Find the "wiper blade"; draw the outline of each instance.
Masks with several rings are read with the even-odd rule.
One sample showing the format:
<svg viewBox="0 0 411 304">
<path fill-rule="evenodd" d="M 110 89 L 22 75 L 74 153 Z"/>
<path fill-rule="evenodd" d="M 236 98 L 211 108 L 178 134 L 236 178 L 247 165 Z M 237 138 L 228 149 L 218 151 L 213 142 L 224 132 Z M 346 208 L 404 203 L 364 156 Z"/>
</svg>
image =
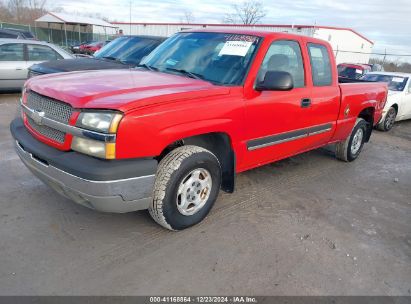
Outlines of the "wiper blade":
<svg viewBox="0 0 411 304">
<path fill-rule="evenodd" d="M 138 67 L 142 67 L 147 69 L 148 70 L 153 71 L 157 71 L 158 69 L 154 67 L 150 66 L 146 64 L 140 64 L 136 66 Z"/>
<path fill-rule="evenodd" d="M 123 64 L 127 64 L 121 60 L 118 58 L 117 58 L 110 56 L 104 56 L 102 57 L 95 57 L 93 58 L 100 59 L 105 59 L 113 61 L 116 61 Z"/>
<path fill-rule="evenodd" d="M 168 68 L 165 69 L 167 70 L 174 71 L 180 73 L 184 75 L 186 75 L 191 78 L 197 79 L 204 80 L 204 77 L 201 75 L 196 73 L 190 72 L 186 70 L 182 69 Z"/>
<path fill-rule="evenodd" d="M 112 60 L 119 60 L 117 58 L 110 56 L 104 56 L 100 58 L 102 58 Z"/>
</svg>

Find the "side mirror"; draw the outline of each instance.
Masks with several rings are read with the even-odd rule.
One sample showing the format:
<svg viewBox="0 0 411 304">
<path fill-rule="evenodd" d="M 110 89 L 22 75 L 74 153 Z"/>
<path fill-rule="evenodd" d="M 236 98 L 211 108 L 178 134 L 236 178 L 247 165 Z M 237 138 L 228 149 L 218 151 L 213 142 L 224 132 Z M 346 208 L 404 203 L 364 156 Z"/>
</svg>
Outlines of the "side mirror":
<svg viewBox="0 0 411 304">
<path fill-rule="evenodd" d="M 290 73 L 281 71 L 267 71 L 264 77 L 263 81 L 257 83 L 256 88 L 257 91 L 285 91 L 292 90 L 294 86 L 292 75 Z"/>
</svg>

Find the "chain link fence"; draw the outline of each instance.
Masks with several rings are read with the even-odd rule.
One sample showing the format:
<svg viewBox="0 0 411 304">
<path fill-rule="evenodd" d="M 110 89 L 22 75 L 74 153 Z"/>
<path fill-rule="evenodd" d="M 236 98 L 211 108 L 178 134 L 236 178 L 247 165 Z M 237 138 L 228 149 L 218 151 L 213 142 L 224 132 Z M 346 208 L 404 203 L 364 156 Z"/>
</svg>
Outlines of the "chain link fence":
<svg viewBox="0 0 411 304">
<path fill-rule="evenodd" d="M 60 46 L 64 48 L 69 47 L 72 45 L 75 45 L 85 41 L 98 41 L 107 40 L 107 35 L 103 34 L 97 34 L 90 31 L 84 32 L 64 30 L 65 29 L 59 29 L 39 27 L 30 25 L 26 25 L 0 22 L 0 28 L 5 29 L 9 28 L 12 29 L 18 29 L 32 32 L 38 40 L 43 41 L 47 41 Z M 65 39 L 67 34 L 67 40 Z"/>
</svg>

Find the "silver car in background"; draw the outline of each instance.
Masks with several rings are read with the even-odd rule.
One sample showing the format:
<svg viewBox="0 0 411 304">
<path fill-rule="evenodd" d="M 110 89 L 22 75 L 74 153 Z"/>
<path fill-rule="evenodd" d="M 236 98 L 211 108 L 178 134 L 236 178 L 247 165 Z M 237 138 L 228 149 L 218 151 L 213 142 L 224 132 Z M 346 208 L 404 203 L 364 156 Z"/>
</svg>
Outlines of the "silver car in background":
<svg viewBox="0 0 411 304">
<path fill-rule="evenodd" d="M 0 38 L 0 90 L 17 90 L 21 88 L 26 80 L 28 75 L 28 69 L 31 65 L 51 60 L 62 59 L 70 59 L 75 57 L 56 45 L 45 42 L 29 40 L 17 39 Z"/>
</svg>

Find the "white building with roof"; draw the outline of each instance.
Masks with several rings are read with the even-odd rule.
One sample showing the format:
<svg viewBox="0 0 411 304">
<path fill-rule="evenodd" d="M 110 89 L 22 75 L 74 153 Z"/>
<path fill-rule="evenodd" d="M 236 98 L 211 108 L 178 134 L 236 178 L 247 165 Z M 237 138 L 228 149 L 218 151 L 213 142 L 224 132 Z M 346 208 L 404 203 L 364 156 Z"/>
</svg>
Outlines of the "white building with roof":
<svg viewBox="0 0 411 304">
<path fill-rule="evenodd" d="M 337 63 L 349 62 L 350 63 L 368 63 L 373 46 L 373 42 L 364 36 L 352 29 L 335 27 L 311 25 L 279 25 L 263 24 L 253 25 L 231 24 L 201 24 L 197 23 L 193 24 L 177 23 L 140 23 L 114 22 L 112 23 L 122 30 L 124 34 L 141 35 L 169 36 L 177 32 L 184 30 L 200 28 L 220 28 L 235 29 L 244 28 L 252 30 L 257 30 L 281 32 L 286 32 L 308 36 L 325 40 L 329 42 L 333 48 L 336 57 Z"/>
<path fill-rule="evenodd" d="M 49 36 L 53 34 L 53 30 L 60 30 L 65 34 L 64 37 L 60 37 L 63 43 L 68 44 L 67 40 L 71 40 L 75 39 L 80 42 L 84 40 L 83 34 L 88 34 L 105 37 L 106 40 L 108 36 L 116 35 L 118 26 L 112 24 L 101 19 L 81 16 L 74 15 L 63 13 L 50 12 L 35 20 L 37 28 L 38 27 L 50 29 Z M 54 41 L 53 37 L 49 37 L 49 41 Z"/>
</svg>

